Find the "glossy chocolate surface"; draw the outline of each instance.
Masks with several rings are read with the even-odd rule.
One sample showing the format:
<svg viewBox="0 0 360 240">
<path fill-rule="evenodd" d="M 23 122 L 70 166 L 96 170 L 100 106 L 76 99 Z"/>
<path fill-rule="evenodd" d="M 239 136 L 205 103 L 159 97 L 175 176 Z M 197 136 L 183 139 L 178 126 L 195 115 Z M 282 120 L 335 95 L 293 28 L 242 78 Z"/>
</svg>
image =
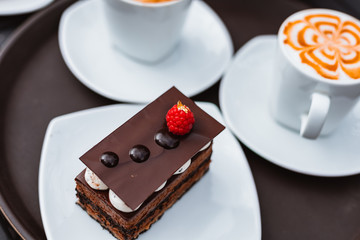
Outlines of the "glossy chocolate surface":
<svg viewBox="0 0 360 240">
<path fill-rule="evenodd" d="M 146 146 L 142 145 L 136 145 L 130 150 L 129 155 L 132 160 L 138 163 L 141 163 L 145 161 L 149 158 L 150 154 L 150 152 L 148 148 Z"/>
<path fill-rule="evenodd" d="M 178 136 L 176 136 L 167 130 L 167 127 L 164 127 L 164 128 L 158 131 L 155 135 L 154 139 L 157 144 L 162 147 L 166 149 L 171 149 L 175 148 L 179 145 L 180 141 L 180 137 Z"/>
<path fill-rule="evenodd" d="M 92 148 L 82 156 L 80 158 L 84 163 L 88 167 L 112 190 L 131 208 L 134 209 L 147 198 L 165 181 L 171 177 L 173 173 L 192 157 L 206 144 L 210 141 L 224 129 L 224 126 L 219 123 L 202 110 L 190 99 L 173 87 L 143 109 Z M 158 145 L 155 141 L 154 136 L 164 126 L 166 113 L 178 100 L 190 108 L 195 117 L 195 123 L 191 132 L 180 139 L 180 144 L 174 149 L 166 149 Z M 147 147 L 151 153 L 149 159 L 141 163 L 134 162 L 129 155 L 129 151 L 136 145 L 143 145 Z M 117 166 L 110 168 L 105 167 L 98 159 L 105 152 L 113 152 L 117 154 L 119 158 L 119 162 Z"/>
<path fill-rule="evenodd" d="M 105 166 L 110 168 L 114 167 L 118 164 L 119 160 L 118 156 L 115 153 L 111 152 L 107 152 L 103 153 L 100 157 L 100 160 Z"/>
</svg>

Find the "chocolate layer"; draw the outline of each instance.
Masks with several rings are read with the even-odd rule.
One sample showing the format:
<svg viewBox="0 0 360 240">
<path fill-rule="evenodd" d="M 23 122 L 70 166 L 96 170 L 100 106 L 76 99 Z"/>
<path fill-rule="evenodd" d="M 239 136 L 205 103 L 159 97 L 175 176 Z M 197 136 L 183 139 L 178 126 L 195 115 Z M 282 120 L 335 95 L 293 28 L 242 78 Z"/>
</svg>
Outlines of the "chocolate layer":
<svg viewBox="0 0 360 240">
<path fill-rule="evenodd" d="M 77 195 L 79 199 L 78 204 L 84 208 L 88 213 L 91 216 L 100 223 L 119 239 L 132 239 L 136 238 L 138 234 L 150 228 L 151 224 L 158 220 L 163 213 L 170 207 L 208 170 L 210 162 L 210 158 L 212 151 L 212 146 L 198 153 L 193 157 L 192 162 L 188 169 L 181 174 L 172 176 L 168 181 L 165 187 L 161 191 L 153 193 L 142 205 L 138 210 L 132 213 L 124 213 L 114 208 L 111 204 L 108 197 L 108 190 L 102 191 L 92 189 L 86 182 L 84 178 L 84 170 L 76 177 L 76 187 Z"/>
<path fill-rule="evenodd" d="M 114 215 L 118 215 L 121 219 L 118 221 L 123 222 L 123 225 L 131 226 L 142 219 L 147 212 L 151 210 L 151 206 L 155 206 L 162 198 L 166 197 L 168 191 L 170 191 L 176 185 L 192 171 L 194 171 L 201 163 L 207 159 L 209 159 L 212 153 L 212 143 L 208 148 L 198 153 L 192 158 L 192 162 L 188 169 L 184 173 L 176 175 L 172 175 L 167 181 L 167 182 L 163 190 L 157 192 L 153 192 L 143 203 L 139 209 L 133 212 L 125 213 L 127 212 L 122 212 L 113 207 L 109 200 L 109 190 L 95 190 L 88 186 L 84 177 L 85 170 L 79 173 L 75 180 L 83 185 L 86 185 L 90 192 L 98 197 L 102 201 L 104 205 L 110 206 Z"/>
<path fill-rule="evenodd" d="M 210 141 L 225 128 L 219 123 L 202 110 L 190 99 L 173 87 L 153 102 L 148 105 L 143 109 L 105 138 L 82 156 L 80 158 L 84 163 L 88 167 L 133 210 L 141 203 L 147 199 L 162 183 L 171 177 L 173 173 L 198 152 L 198 150 Z M 174 149 L 166 149 L 158 145 L 154 140 L 155 134 L 166 126 L 165 118 L 167 111 L 179 100 L 190 108 L 195 117 L 195 123 L 191 132 L 187 135 L 181 138 L 179 146 Z M 139 163 L 133 161 L 129 155 L 129 150 L 139 144 L 146 146 L 150 151 L 150 157 L 145 162 Z M 101 155 L 106 152 L 113 152 L 117 154 L 119 158 L 119 164 L 111 169 L 103 165 L 99 159 Z"/>
<path fill-rule="evenodd" d="M 131 240 L 136 239 L 140 233 L 146 231 L 150 228 L 152 224 L 161 218 L 165 211 L 169 208 L 184 194 L 209 170 L 210 160 L 208 159 L 199 166 L 199 168 L 192 172 L 182 181 L 177 185 L 171 193 L 165 198 L 151 211 L 140 221 L 132 228 L 125 228 L 114 219 L 108 213 L 102 209 L 82 192 L 83 189 L 80 186 L 76 189 L 79 200 L 78 204 L 93 218 L 97 221 L 112 234 L 118 239 Z"/>
</svg>

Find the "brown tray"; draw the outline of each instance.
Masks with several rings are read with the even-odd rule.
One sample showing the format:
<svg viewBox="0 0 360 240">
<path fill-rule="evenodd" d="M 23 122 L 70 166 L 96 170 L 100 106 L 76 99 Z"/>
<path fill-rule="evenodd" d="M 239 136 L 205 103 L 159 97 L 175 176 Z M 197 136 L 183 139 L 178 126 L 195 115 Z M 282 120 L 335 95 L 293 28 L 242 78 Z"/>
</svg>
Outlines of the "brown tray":
<svg viewBox="0 0 360 240">
<path fill-rule="evenodd" d="M 58 25 L 61 14 L 74 0 L 59 0 L 47 8 L 31 17 L 10 37 L 0 53 L 0 209 L 20 236 L 26 239 L 46 239 L 40 215 L 38 196 L 38 169 L 43 139 L 49 121 L 55 117 L 70 112 L 115 103 L 92 92 L 75 79 L 64 63 L 59 50 L 57 37 Z M 319 178 L 297 174 L 273 165 L 243 146 L 256 182 L 261 210 L 263 239 L 360 239 L 360 175 L 343 178 Z M 268 0 L 249 0 L 245 1 L 231 0 L 206 0 L 225 22 L 232 36 L 236 50 L 254 36 L 267 33 L 275 34 L 281 22 L 290 14 L 307 6 L 296 0 L 272 0 L 270 5 Z M 218 104 L 218 83 L 192 99 L 212 102 Z"/>
<path fill-rule="evenodd" d="M 45 10 L 35 15 L 19 28 L 15 32 L 5 45 L 0 55 L 0 74 L 1 78 L 0 93 L 0 152 L 1 156 L 0 179 L 0 202 L 1 210 L 19 235 L 26 239 L 46 239 L 40 215 L 38 196 L 38 171 L 40 155 L 43 139 L 49 121 L 57 116 L 74 111 L 114 103 L 97 95 L 86 88 L 74 78 L 65 65 L 60 54 L 57 37 L 58 24 L 61 14 L 73 1 L 58 1 Z"/>
</svg>

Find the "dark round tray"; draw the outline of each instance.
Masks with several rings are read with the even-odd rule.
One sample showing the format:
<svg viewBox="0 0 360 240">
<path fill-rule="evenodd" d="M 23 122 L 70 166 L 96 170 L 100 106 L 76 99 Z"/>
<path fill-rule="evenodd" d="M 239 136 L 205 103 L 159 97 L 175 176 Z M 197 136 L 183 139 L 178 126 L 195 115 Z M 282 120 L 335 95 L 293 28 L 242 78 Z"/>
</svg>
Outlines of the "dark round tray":
<svg viewBox="0 0 360 240">
<path fill-rule="evenodd" d="M 114 102 L 99 96 L 87 89 L 78 81 L 74 78 L 65 65 L 59 51 L 57 36 L 58 23 L 62 12 L 74 1 L 58 1 L 48 8 L 33 16 L 20 27 L 10 38 L 5 45 L 0 55 L 0 76 L 1 81 L 0 94 L 0 159 L 1 163 L 0 172 L 0 205 L 7 218 L 18 234 L 27 239 L 46 239 L 40 215 L 38 196 L 38 173 L 40 154 L 45 131 L 50 120 L 59 115 L 79 110 L 107 104 Z"/>
<path fill-rule="evenodd" d="M 81 84 L 66 67 L 59 51 L 57 35 L 59 21 L 61 14 L 74 0 L 59 0 L 30 18 L 10 37 L 0 52 L 0 197 L 0 209 L 9 223 L 23 239 L 46 239 L 40 215 L 38 196 L 38 169 L 43 139 L 49 121 L 56 116 L 80 110 L 115 103 L 96 94 Z M 257 187 L 261 210 L 263 239 L 355 239 L 360 236 L 360 175 L 343 178 L 320 178 L 302 175 L 278 167 L 266 161 L 242 145 L 251 167 Z M 207 0 L 206 2 L 221 16 L 231 33 L 236 50 L 251 38 L 260 34 L 275 34 L 282 21 L 291 13 L 310 6 L 297 0 L 254 0 L 248 1 L 220 0 Z M 212 102 L 218 105 L 218 93 L 219 83 L 192 99 Z"/>
</svg>

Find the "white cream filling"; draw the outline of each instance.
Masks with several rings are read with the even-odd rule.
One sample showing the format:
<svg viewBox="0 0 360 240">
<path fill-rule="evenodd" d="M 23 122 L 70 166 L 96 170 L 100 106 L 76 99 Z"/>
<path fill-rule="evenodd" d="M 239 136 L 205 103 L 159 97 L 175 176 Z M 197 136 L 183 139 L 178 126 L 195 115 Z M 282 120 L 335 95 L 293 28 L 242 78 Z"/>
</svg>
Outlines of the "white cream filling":
<svg viewBox="0 0 360 240">
<path fill-rule="evenodd" d="M 156 189 L 155 192 L 157 192 L 164 188 L 167 182 L 166 180 L 165 182 Z"/>
<path fill-rule="evenodd" d="M 177 170 L 173 175 L 181 174 L 182 173 L 189 167 L 191 163 L 191 159 L 189 159 L 186 163 Z"/>
<path fill-rule="evenodd" d="M 109 190 L 109 199 L 111 203 L 114 207 L 120 211 L 125 212 L 132 212 L 137 210 L 142 204 L 142 203 L 135 209 L 133 210 L 129 207 L 111 190 Z"/>
<path fill-rule="evenodd" d="M 198 151 L 202 151 L 206 149 L 211 145 L 211 141 L 209 142 L 203 147 Z"/>
<path fill-rule="evenodd" d="M 101 181 L 97 175 L 88 168 L 86 168 L 85 175 L 86 176 L 84 176 L 87 183 L 90 187 L 96 190 L 106 190 L 108 189 L 107 185 L 106 185 Z"/>
<path fill-rule="evenodd" d="M 177 170 L 173 175 L 181 174 L 182 173 L 186 171 L 187 169 L 191 164 L 191 159 L 189 159 L 186 163 Z M 200 152 L 206 149 L 211 145 L 211 141 L 209 142 L 198 151 Z"/>
</svg>

